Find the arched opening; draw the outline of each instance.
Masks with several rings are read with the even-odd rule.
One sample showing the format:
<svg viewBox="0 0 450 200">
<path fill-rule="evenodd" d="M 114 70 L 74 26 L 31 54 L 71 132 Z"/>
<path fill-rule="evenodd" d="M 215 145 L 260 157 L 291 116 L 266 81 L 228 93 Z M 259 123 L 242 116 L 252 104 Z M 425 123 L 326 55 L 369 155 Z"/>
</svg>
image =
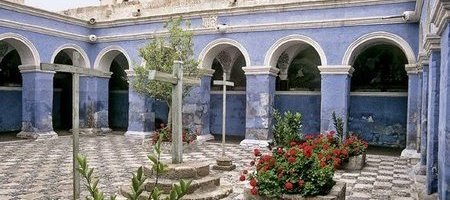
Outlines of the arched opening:
<svg viewBox="0 0 450 200">
<path fill-rule="evenodd" d="M 129 85 L 127 79 L 127 75 L 125 70 L 129 69 L 128 61 L 124 54 L 119 52 L 114 52 L 118 54 L 111 60 L 109 71 L 112 72 L 111 79 L 110 77 L 109 82 L 108 113 L 109 111 L 108 117 L 109 127 L 114 130 L 118 130 L 123 131 L 127 130 L 128 124 L 128 109 L 129 105 L 128 100 Z"/>
<path fill-rule="evenodd" d="M 404 51 L 397 46 L 388 42 L 377 42 L 375 43 L 368 43 L 359 48 L 358 52 L 355 52 L 354 59 L 351 64 L 355 70 L 351 79 L 351 90 L 348 129 L 366 140 L 371 144 L 375 146 L 393 147 L 404 148 L 406 143 L 406 136 L 408 89 L 408 78 L 406 73 L 405 66 L 409 61 Z"/>
<path fill-rule="evenodd" d="M 53 105 L 52 118 L 53 126 L 54 130 L 61 131 L 66 131 L 72 129 L 72 75 L 69 73 L 58 72 L 54 74 L 54 78 L 53 87 L 54 87 L 53 94 Z M 57 64 L 72 65 L 73 63 L 72 56 L 66 51 L 59 51 L 55 57 L 53 63 Z"/>
<path fill-rule="evenodd" d="M 226 132 L 226 136 L 244 137 L 245 133 L 246 101 L 246 77 L 242 68 L 249 65 L 248 60 L 248 54 L 244 51 L 242 51 L 243 47 L 234 41 L 222 41 L 224 42 L 206 46 L 207 51 L 204 51 L 204 56 L 200 58 L 202 61 L 202 67 L 215 70 L 211 79 L 210 113 L 210 133 L 216 135 L 222 133 L 222 118 L 223 86 L 212 84 L 216 80 L 223 80 L 223 72 L 225 71 L 227 75 L 227 80 L 234 82 L 234 87 L 227 86 L 227 102 L 226 119 L 227 123 Z"/>
<path fill-rule="evenodd" d="M 12 50 L 4 54 L 0 52 L 0 86 L 13 87 L 21 87 L 22 83 L 22 77 L 20 71 L 18 67 L 21 63 L 20 55 L 18 54 L 17 50 Z M 2 45 L 1 43 L 0 46 Z"/>
<path fill-rule="evenodd" d="M 305 134 L 314 134 L 320 132 L 320 121 L 321 99 L 320 93 L 321 81 L 321 76 L 318 68 L 325 59 L 319 45 L 311 39 L 303 36 L 292 36 L 277 41 L 270 49 L 266 58 L 268 62 L 280 70 L 275 83 L 276 92 L 275 97 L 275 109 L 281 112 L 298 112 L 302 114 L 302 123 L 303 127 L 302 132 Z"/>
</svg>

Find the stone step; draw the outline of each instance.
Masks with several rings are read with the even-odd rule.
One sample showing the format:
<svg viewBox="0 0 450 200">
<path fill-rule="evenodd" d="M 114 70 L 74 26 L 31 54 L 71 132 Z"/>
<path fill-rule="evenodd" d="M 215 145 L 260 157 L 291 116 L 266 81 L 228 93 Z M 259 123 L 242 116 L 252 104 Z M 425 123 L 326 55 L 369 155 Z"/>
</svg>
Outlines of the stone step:
<svg viewBox="0 0 450 200">
<path fill-rule="evenodd" d="M 220 177 L 211 175 L 209 176 L 203 177 L 199 179 L 192 180 L 192 182 L 189 188 L 188 189 L 187 193 L 190 194 L 197 190 L 201 190 L 213 187 L 219 186 L 220 184 Z M 177 183 L 178 185 L 179 181 L 180 180 L 166 179 L 159 179 L 158 184 L 158 188 L 164 192 L 162 193 L 169 193 L 171 189 L 173 184 Z M 155 183 L 155 179 L 148 179 L 146 184 L 145 185 L 145 190 L 148 191 L 152 191 L 154 187 Z"/>
<path fill-rule="evenodd" d="M 197 163 L 191 162 L 192 163 L 187 162 L 186 163 L 178 164 L 168 164 L 167 171 L 159 176 L 165 179 L 172 179 L 176 180 L 183 179 L 198 179 L 209 175 L 210 171 L 209 163 L 205 162 L 195 162 Z M 144 172 L 145 176 L 149 177 L 153 177 L 153 172 L 150 168 L 146 167 L 144 167 Z"/>
</svg>

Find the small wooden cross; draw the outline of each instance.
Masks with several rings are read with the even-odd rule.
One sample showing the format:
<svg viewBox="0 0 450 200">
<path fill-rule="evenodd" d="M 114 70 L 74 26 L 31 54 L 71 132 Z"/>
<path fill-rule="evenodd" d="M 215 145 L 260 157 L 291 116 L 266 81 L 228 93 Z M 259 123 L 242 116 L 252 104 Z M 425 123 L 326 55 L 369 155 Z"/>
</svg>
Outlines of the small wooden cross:
<svg viewBox="0 0 450 200">
<path fill-rule="evenodd" d="M 199 85 L 201 80 L 196 80 L 187 78 L 183 78 L 183 62 L 179 61 L 174 61 L 173 71 L 172 74 L 161 72 L 154 70 L 150 70 L 148 79 L 155 80 L 159 81 L 166 82 L 173 84 L 172 91 L 172 107 L 171 111 L 172 121 L 172 163 L 177 164 L 182 163 L 182 154 L 183 150 L 182 137 L 182 101 L 183 87 L 183 83 L 187 85 Z"/>
<path fill-rule="evenodd" d="M 234 86 L 234 83 L 226 80 L 227 75 L 225 71 L 223 74 L 223 80 L 216 80 L 212 83 L 215 85 L 222 85 L 223 87 L 223 103 L 222 122 L 222 156 L 225 156 L 225 144 L 226 126 L 226 96 L 227 86 Z"/>
</svg>

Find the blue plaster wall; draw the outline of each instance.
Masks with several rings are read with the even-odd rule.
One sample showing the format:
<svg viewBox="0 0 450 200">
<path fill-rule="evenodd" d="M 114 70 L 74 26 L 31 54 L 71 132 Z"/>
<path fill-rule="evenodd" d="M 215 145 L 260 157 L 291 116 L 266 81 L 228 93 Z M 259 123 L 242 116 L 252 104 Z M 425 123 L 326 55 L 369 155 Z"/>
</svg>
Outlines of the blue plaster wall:
<svg viewBox="0 0 450 200">
<path fill-rule="evenodd" d="M 320 118 L 321 98 L 320 94 L 316 95 L 291 95 L 275 94 L 275 109 L 276 109 L 283 113 L 287 111 L 296 112 L 300 112 L 302 115 L 302 123 L 303 127 L 302 132 L 306 134 L 320 133 Z"/>
<path fill-rule="evenodd" d="M 348 127 L 349 125 L 349 131 L 353 132 L 373 145 L 391 147 L 405 147 L 406 143 L 406 132 L 407 110 L 407 97 L 405 96 L 396 97 L 388 96 L 379 97 L 371 96 L 357 96 L 351 95 L 350 100 L 350 109 Z M 374 120 L 371 122 L 370 117 Z"/>
<path fill-rule="evenodd" d="M 246 128 L 245 126 L 246 112 L 246 94 L 227 94 L 227 106 L 226 135 L 245 136 L 245 132 Z M 211 105 L 210 116 L 210 128 L 211 134 L 222 134 L 222 94 L 211 94 L 210 105 Z"/>
<path fill-rule="evenodd" d="M 18 88 L 17 90 L 0 90 L 0 132 L 19 131 L 21 130 L 22 112 L 22 90 Z"/>
</svg>

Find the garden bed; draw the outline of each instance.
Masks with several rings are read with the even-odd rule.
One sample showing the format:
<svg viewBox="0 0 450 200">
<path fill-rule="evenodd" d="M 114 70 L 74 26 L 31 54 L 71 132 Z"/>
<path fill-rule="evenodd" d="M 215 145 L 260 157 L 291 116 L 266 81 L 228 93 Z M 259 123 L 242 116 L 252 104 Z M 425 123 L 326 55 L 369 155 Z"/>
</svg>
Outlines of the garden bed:
<svg viewBox="0 0 450 200">
<path fill-rule="evenodd" d="M 189 143 L 183 142 L 183 153 L 188 153 L 198 151 L 198 145 L 196 141 Z M 166 154 L 170 154 L 172 151 L 172 143 L 170 142 L 162 142 L 161 145 L 161 152 Z"/>
<path fill-rule="evenodd" d="M 336 182 L 336 184 L 335 184 L 327 195 L 322 195 L 307 197 L 303 197 L 299 195 L 291 194 L 284 194 L 281 198 L 285 200 L 343 200 L 345 199 L 346 187 L 346 183 L 342 182 Z M 272 198 L 262 197 L 264 196 L 255 195 L 251 194 L 251 189 L 247 187 L 244 191 L 244 198 L 247 200 L 272 200 Z"/>
</svg>

